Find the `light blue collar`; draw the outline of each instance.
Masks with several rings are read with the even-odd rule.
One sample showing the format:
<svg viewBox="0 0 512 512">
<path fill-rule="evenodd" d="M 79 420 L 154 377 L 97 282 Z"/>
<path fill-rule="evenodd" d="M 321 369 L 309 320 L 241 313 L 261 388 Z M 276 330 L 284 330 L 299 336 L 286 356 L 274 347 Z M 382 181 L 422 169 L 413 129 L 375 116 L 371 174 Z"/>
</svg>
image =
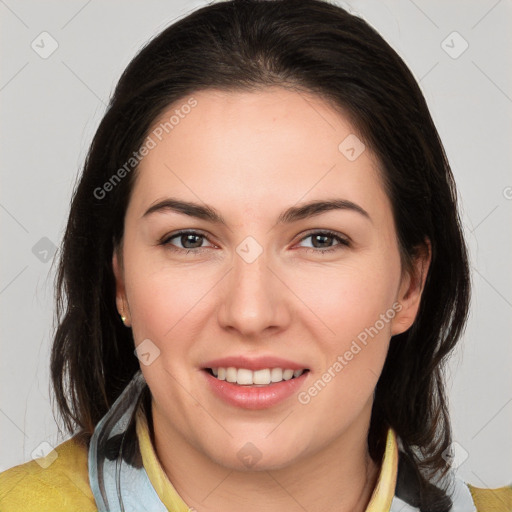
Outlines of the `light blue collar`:
<svg viewBox="0 0 512 512">
<path fill-rule="evenodd" d="M 140 512 L 144 511 L 159 512 L 167 512 L 167 509 L 160 499 L 151 483 L 143 465 L 138 441 L 135 431 L 135 414 L 140 401 L 141 394 L 147 384 L 140 370 L 139 370 L 106 414 L 97 425 L 91 438 L 88 455 L 89 481 L 99 512 Z M 135 453 L 126 453 L 134 451 L 127 448 L 135 446 Z"/>
</svg>

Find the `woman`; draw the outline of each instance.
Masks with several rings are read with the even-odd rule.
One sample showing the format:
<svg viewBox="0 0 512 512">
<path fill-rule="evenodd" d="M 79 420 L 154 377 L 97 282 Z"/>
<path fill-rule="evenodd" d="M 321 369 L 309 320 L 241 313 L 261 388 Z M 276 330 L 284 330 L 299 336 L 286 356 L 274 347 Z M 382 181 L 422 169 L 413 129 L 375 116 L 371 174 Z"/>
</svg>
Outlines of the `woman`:
<svg viewBox="0 0 512 512">
<path fill-rule="evenodd" d="M 125 70 L 93 141 L 71 206 L 58 277 L 57 312 L 60 319 L 53 346 L 51 368 L 57 403 L 67 428 L 75 436 L 57 447 L 52 457 L 15 467 L 2 474 L 2 510 L 224 510 L 392 511 L 509 510 L 512 489 L 478 489 L 457 478 L 450 469 L 451 432 L 442 374 L 444 362 L 460 338 L 467 316 L 470 291 L 467 257 L 458 214 L 452 173 L 422 94 L 405 64 L 369 25 L 340 8 L 320 0 L 234 1 L 206 6 L 168 28 L 146 46 Z"/>
</svg>

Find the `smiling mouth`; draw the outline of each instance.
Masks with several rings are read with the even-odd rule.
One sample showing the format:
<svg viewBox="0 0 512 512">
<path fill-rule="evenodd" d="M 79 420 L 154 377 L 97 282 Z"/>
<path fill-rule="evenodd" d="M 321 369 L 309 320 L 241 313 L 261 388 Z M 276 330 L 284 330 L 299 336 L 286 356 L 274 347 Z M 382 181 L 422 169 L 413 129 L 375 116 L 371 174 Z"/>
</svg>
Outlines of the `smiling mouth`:
<svg viewBox="0 0 512 512">
<path fill-rule="evenodd" d="M 242 386 L 251 386 L 255 387 L 262 386 L 266 386 L 297 378 L 310 370 L 308 369 L 297 370 L 282 368 L 267 368 L 254 371 L 246 368 L 224 367 L 216 368 L 204 368 L 205 371 L 218 380 L 223 381 Z"/>
</svg>

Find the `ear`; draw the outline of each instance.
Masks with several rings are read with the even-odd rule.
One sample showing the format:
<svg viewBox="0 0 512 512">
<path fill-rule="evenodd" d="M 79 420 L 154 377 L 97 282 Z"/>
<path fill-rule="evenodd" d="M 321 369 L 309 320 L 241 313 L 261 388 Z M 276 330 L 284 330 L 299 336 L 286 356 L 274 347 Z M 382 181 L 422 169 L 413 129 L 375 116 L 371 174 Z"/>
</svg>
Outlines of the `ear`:
<svg viewBox="0 0 512 512">
<path fill-rule="evenodd" d="M 124 273 L 122 263 L 122 258 L 119 252 L 120 248 L 115 248 L 113 252 L 112 264 L 116 285 L 116 305 L 120 316 L 125 317 L 124 326 L 131 327 L 131 320 L 124 282 Z"/>
<path fill-rule="evenodd" d="M 397 300 L 401 307 L 399 310 L 397 307 L 397 313 L 392 321 L 391 330 L 391 335 L 401 334 L 410 328 L 414 322 L 419 309 L 421 298 L 423 291 L 431 260 L 431 245 L 430 240 L 426 239 L 424 244 L 418 247 L 412 263 L 412 268 L 403 272 L 399 290 Z"/>
</svg>

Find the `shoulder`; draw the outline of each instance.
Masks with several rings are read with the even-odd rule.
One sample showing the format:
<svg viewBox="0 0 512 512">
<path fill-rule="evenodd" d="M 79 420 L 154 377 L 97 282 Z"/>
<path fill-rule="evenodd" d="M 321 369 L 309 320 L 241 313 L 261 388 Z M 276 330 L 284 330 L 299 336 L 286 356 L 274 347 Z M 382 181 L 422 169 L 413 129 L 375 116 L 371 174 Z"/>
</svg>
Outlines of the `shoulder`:
<svg viewBox="0 0 512 512">
<path fill-rule="evenodd" d="M 88 449 L 85 443 L 76 436 L 59 445 L 45 457 L 34 460 L 14 467 L 0 473 L 0 509 L 4 512 L 17 512 L 21 510 L 26 512 L 93 511 L 98 510 L 89 484 L 88 471 Z"/>
<path fill-rule="evenodd" d="M 419 477 L 419 473 L 411 462 L 409 456 L 400 450 L 399 455 L 395 492 L 390 512 L 398 512 L 428 510 L 445 510 L 449 512 L 512 512 L 512 485 L 496 488 L 484 488 L 476 487 L 466 481 L 453 470 L 443 477 L 442 482 L 423 480 L 423 488 Z"/>
<path fill-rule="evenodd" d="M 510 485 L 498 488 L 479 488 L 467 483 L 467 487 L 468 487 L 473 499 L 477 512 L 512 512 L 512 484 Z"/>
</svg>

